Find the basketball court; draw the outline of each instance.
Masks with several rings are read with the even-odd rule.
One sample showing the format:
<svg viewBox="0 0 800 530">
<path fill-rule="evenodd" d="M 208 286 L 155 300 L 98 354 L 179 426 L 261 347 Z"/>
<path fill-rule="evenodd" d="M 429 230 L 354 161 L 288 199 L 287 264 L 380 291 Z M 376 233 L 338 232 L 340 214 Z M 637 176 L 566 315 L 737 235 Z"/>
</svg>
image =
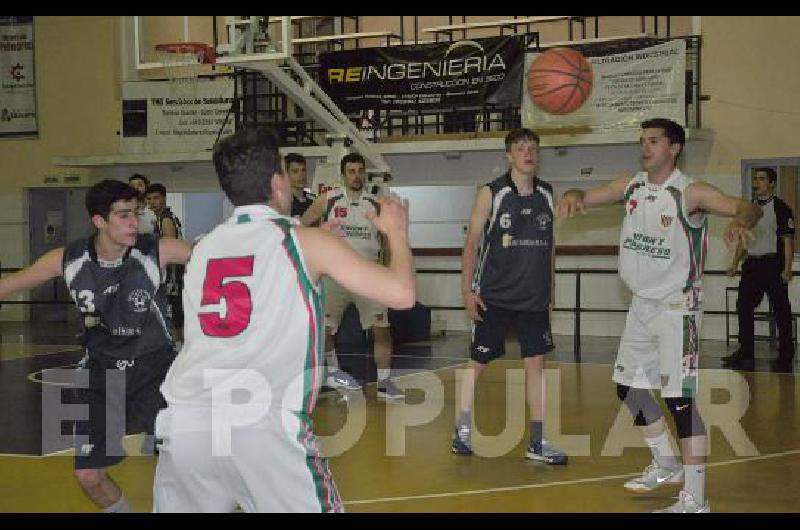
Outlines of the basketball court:
<svg viewBox="0 0 800 530">
<path fill-rule="evenodd" d="M 477 187 L 501 175 L 508 167 L 503 139 L 508 130 L 527 125 L 541 133 L 541 167 L 547 168 L 556 197 L 566 189 L 602 183 L 638 168 L 639 112 L 651 112 L 677 119 L 687 130 L 685 165 L 728 193 L 749 198 L 749 172 L 764 162 L 778 169 L 780 194 L 800 199 L 800 154 L 752 136 L 731 138 L 726 131 L 748 129 L 742 122 L 729 121 L 736 112 L 757 112 L 754 101 L 732 108 L 719 80 L 712 98 L 701 85 L 700 53 L 722 53 L 716 41 L 727 32 L 715 17 L 369 17 L 133 16 L 97 22 L 42 20 L 38 53 L 47 55 L 42 72 L 56 72 L 55 43 L 67 35 L 81 42 L 69 62 L 84 60 L 107 88 L 82 89 L 104 118 L 87 126 L 102 130 L 103 141 L 72 133 L 79 118 L 65 111 L 57 116 L 59 143 L 47 143 L 43 152 L 11 149 L 9 158 L 49 158 L 46 168 L 19 161 L 32 176 L 0 197 L 0 230 L 8 241 L 1 265 L 3 276 L 27 265 L 43 252 L 89 233 L 83 202 L 89 185 L 106 178 L 124 180 L 138 172 L 166 185 L 168 203 L 183 221 L 186 241 L 202 236 L 234 211 L 217 184 L 209 150 L 219 139 L 247 126 L 269 126 L 280 136 L 282 156 L 297 151 L 309 160 L 308 188 L 318 193 L 340 182 L 340 158 L 349 151 L 364 155 L 372 189 L 396 193 L 411 202 L 410 238 L 416 261 L 418 299 L 432 310 L 430 339 L 395 345 L 392 376 L 406 392 L 405 401 L 387 403 L 376 398 L 375 361 L 367 351 L 340 352 L 341 367 L 364 383 L 364 392 L 324 391 L 312 418 L 347 512 L 581 512 L 644 513 L 672 505 L 680 487 L 636 495 L 621 486 L 651 463 L 652 456 L 618 398 L 611 376 L 630 295 L 617 276 L 620 208 L 557 224 L 555 350 L 547 359 L 545 437 L 570 454 L 567 466 L 549 466 L 524 459 L 528 433 L 522 366 L 517 341 L 507 338 L 508 356 L 489 365 L 476 385 L 474 456 L 455 456 L 450 449 L 457 409 L 456 388 L 469 357 L 470 329 L 460 292 L 461 249 Z M 715 225 L 706 270 L 698 405 L 710 433 L 706 492 L 713 512 L 798 512 L 800 502 L 800 410 L 800 367 L 788 374 L 769 371 L 775 338 L 766 302 L 760 308 L 755 369 L 750 372 L 723 369 L 721 359 L 735 347 L 736 281 L 723 276 L 729 257 Z M 76 339 L 79 329 L 69 293 L 56 282 L 0 306 L 0 512 L 97 512 L 73 477 L 73 449 L 65 430 L 56 434 L 48 408 L 66 395 L 83 352 Z M 130 434 L 123 442 L 129 457 L 109 471 L 136 512 L 151 512 L 156 457 L 140 455 L 143 434 Z M 438 93 L 429 90 L 449 68 L 475 74 L 466 85 L 497 80 L 476 103 L 452 85 Z M 38 132 L 9 136 L 47 142 L 47 122 L 55 108 L 50 79 L 39 93 Z M 502 80 L 517 75 L 519 99 L 508 106 Z M 102 39 L 119 43 L 112 61 L 92 53 Z M 704 75 L 726 80 L 716 54 L 703 64 Z M 407 94 L 388 84 L 393 76 L 409 78 Z M 789 288 L 795 306 L 800 295 L 796 278 Z M 766 110 L 769 120 L 797 112 Z M 386 63 L 369 63 L 377 47 Z M 701 118 L 701 103 L 717 106 Z M 640 59 L 639 71 L 623 70 Z M 629 99 L 613 99 L 615 89 Z M 639 109 L 649 97 L 653 106 Z"/>
<path fill-rule="evenodd" d="M 561 446 L 572 449 L 568 466 L 552 467 L 523 459 L 525 445 L 521 367 L 516 344 L 509 341 L 509 357 L 491 365 L 480 379 L 476 403 L 476 424 L 483 439 L 476 440 L 474 457 L 453 456 L 449 448 L 455 414 L 454 385 L 458 368 L 464 366 L 469 337 L 459 333 L 399 347 L 395 364 L 402 371 L 397 383 L 409 390 L 405 406 L 376 400 L 374 383 L 344 401 L 338 392 L 324 393 L 316 406 L 315 429 L 332 455 L 331 468 L 348 512 L 647 512 L 665 506 L 678 491 L 673 489 L 637 495 L 626 492 L 621 483 L 640 474 L 652 456 L 629 426 L 630 416 L 620 405 L 610 378 L 615 344 L 613 339 L 585 340 L 583 354 L 591 361 L 576 363 L 570 351 L 571 337 L 557 336 L 553 360 L 548 362 L 549 425 L 558 425 Z M 703 379 L 716 386 L 703 410 L 709 425 L 716 418 L 724 428 L 712 427 L 707 489 L 714 512 L 794 512 L 800 478 L 787 470 L 800 464 L 800 412 L 797 376 L 760 371 L 734 376 L 719 367 L 725 344 L 707 340 L 703 343 Z M 81 354 L 68 346 L 35 344 L 60 337 L 3 325 L 3 337 L 26 335 L 24 348 L 4 341 L 0 357 L 0 379 L 4 402 L 15 401 L 14 409 L 2 412 L 3 435 L 0 474 L 10 479 L 0 499 L 0 512 L 87 512 L 95 509 L 72 480 L 72 449 L 39 455 L 41 388 L 36 375 L 51 368 L 72 366 Z M 155 457 L 138 456 L 141 434 L 127 437 L 125 447 L 131 456 L 111 471 L 136 511 L 150 511 Z M 361 379 L 375 372 L 370 358 L 359 353 L 341 356 L 341 365 Z M 737 423 L 736 387 L 745 383 L 751 397 L 745 412 Z M 736 435 L 734 424 L 739 424 L 756 451 Z M 733 416 L 726 418 L 724 405 L 734 400 Z M 756 368 L 767 369 L 765 360 Z"/>
</svg>

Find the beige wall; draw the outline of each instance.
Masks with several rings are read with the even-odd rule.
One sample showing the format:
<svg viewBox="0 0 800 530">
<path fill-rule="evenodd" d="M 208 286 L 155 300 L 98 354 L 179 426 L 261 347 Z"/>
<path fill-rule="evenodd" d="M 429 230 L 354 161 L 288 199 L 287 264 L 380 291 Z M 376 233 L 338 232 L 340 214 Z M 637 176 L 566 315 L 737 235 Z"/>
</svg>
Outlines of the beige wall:
<svg viewBox="0 0 800 530">
<path fill-rule="evenodd" d="M 119 144 L 120 108 L 117 67 L 119 50 L 116 26 L 118 17 L 104 16 L 36 16 L 34 24 L 39 138 L 35 139 L 11 140 L 0 140 L 0 160 L 4 160 L 0 174 L 0 184 L 5 193 L 19 191 L 22 187 L 41 185 L 46 174 L 51 173 L 62 174 L 65 170 L 53 168 L 51 162 L 52 156 L 69 155 L 87 155 L 117 153 Z"/>
<path fill-rule="evenodd" d="M 800 156 L 800 63 L 798 58 L 800 54 L 800 17 L 763 17 L 703 16 L 702 21 L 702 92 L 712 98 L 702 104 L 702 123 L 704 128 L 713 129 L 714 137 L 706 167 L 702 168 L 702 173 L 739 174 L 741 159 Z"/>
</svg>

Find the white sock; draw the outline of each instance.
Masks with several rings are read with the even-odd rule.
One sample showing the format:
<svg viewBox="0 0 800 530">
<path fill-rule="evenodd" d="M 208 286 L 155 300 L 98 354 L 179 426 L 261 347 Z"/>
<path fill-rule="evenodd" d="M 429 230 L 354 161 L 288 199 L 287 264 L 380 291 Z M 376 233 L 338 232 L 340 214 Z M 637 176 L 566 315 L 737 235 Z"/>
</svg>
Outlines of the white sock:
<svg viewBox="0 0 800 530">
<path fill-rule="evenodd" d="M 706 466 L 704 464 L 700 465 L 684 465 L 684 488 L 695 500 L 699 504 L 705 504 L 705 470 Z"/>
<path fill-rule="evenodd" d="M 382 369 L 378 368 L 377 371 L 378 381 L 383 381 L 389 378 L 390 377 L 391 369 Z"/>
<path fill-rule="evenodd" d="M 325 352 L 325 356 L 327 367 L 329 371 L 334 371 L 339 369 L 339 365 L 337 356 L 335 348 Z"/>
<path fill-rule="evenodd" d="M 132 510 L 126 498 L 123 493 L 116 502 L 102 510 L 105 513 L 132 513 Z"/>
<path fill-rule="evenodd" d="M 666 469 L 677 469 L 680 465 L 672 448 L 667 431 L 654 438 L 644 438 L 659 466 Z"/>
<path fill-rule="evenodd" d="M 472 411 L 460 411 L 456 423 L 456 428 L 460 428 L 463 426 L 471 429 L 472 421 Z"/>
</svg>

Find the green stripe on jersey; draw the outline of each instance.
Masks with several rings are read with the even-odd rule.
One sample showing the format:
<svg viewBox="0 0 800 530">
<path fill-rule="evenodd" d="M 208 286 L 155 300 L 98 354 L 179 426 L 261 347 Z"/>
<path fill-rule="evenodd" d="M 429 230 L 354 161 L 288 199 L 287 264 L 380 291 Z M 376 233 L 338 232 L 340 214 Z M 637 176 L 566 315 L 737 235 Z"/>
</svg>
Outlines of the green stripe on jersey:
<svg viewBox="0 0 800 530">
<path fill-rule="evenodd" d="M 685 286 L 686 290 L 702 279 L 705 257 L 705 237 L 708 225 L 707 219 L 704 219 L 702 226 L 696 228 L 690 224 L 682 208 L 682 192 L 675 187 L 671 186 L 666 189 L 669 191 L 676 203 L 677 213 L 678 220 L 683 228 L 688 240 L 690 256 L 690 269 Z"/>
</svg>

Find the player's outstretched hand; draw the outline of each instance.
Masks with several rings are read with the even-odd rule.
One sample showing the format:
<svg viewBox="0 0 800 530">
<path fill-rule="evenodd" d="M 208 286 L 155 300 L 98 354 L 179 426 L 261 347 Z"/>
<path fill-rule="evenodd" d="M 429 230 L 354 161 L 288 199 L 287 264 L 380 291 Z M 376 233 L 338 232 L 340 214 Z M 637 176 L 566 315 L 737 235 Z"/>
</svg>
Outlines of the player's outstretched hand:
<svg viewBox="0 0 800 530">
<path fill-rule="evenodd" d="M 746 248 L 750 242 L 754 240 L 754 237 L 750 228 L 743 222 L 737 219 L 732 219 L 726 227 L 724 234 L 724 240 L 729 249 L 735 250 L 739 244 L 744 248 Z"/>
<path fill-rule="evenodd" d="M 364 215 L 370 220 L 377 229 L 387 235 L 394 234 L 408 235 L 408 201 L 394 194 L 390 194 L 378 198 L 379 206 L 379 214 L 367 210 Z"/>
<path fill-rule="evenodd" d="M 585 213 L 585 207 L 582 194 L 574 191 L 564 193 L 556 206 L 556 216 L 559 218 L 572 218 L 578 213 Z"/>
<path fill-rule="evenodd" d="M 341 237 L 345 236 L 344 227 L 345 219 L 336 218 L 325 222 L 320 225 L 320 229 L 321 228 L 331 233 L 336 236 Z"/>
</svg>

